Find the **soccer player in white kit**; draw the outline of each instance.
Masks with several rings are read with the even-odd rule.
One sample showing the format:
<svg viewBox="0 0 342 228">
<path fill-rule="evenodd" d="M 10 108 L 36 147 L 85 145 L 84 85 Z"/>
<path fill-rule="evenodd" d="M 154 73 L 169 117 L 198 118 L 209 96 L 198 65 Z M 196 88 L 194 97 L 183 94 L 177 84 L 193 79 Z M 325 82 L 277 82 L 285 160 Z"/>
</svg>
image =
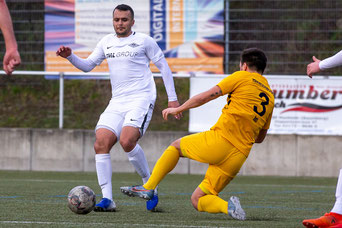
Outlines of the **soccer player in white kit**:
<svg viewBox="0 0 342 228">
<path fill-rule="evenodd" d="M 100 40 L 93 52 L 89 55 L 87 59 L 83 59 L 73 54 L 71 48 L 62 46 L 57 50 L 56 54 L 67 59 L 76 67 L 85 72 L 91 71 L 95 66 L 100 64 L 105 59 L 107 60 L 110 72 L 110 80 L 112 88 L 112 97 L 107 107 L 100 117 L 96 127 L 96 140 L 94 145 L 97 176 L 100 187 L 101 186 L 103 198 L 95 207 L 94 211 L 108 212 L 116 211 L 116 207 L 112 194 L 112 172 L 110 150 L 118 140 L 126 154 L 145 184 L 150 176 L 150 171 L 143 151 L 137 142 L 145 132 L 151 119 L 156 97 L 156 88 L 152 73 L 149 67 L 150 60 L 157 66 L 161 73 L 168 97 L 168 107 L 179 107 L 173 80 L 172 73 L 166 61 L 163 53 L 157 44 L 150 36 L 132 31 L 131 28 L 134 24 L 134 13 L 131 7 L 122 3 L 116 7 L 113 12 L 113 26 L 116 34 L 108 34 Z M 158 197 L 156 194 L 151 201 L 148 201 L 146 205 L 148 210 L 153 210 L 156 206 L 158 202 Z M 178 119 L 182 116 L 177 114 L 176 118 Z"/>
<path fill-rule="evenodd" d="M 307 219 L 302 222 L 305 227 L 312 228 L 320 227 L 338 228 L 342 228 L 342 169 L 341 167 L 339 174 L 335 195 L 336 199 L 334 206 L 330 212 L 319 218 L 313 219 Z M 314 56 L 313 57 L 313 62 L 307 65 L 307 75 L 311 78 L 313 74 L 317 73 L 321 71 L 339 66 L 342 66 L 342 51 L 341 51 L 334 55 L 321 61 Z"/>
</svg>

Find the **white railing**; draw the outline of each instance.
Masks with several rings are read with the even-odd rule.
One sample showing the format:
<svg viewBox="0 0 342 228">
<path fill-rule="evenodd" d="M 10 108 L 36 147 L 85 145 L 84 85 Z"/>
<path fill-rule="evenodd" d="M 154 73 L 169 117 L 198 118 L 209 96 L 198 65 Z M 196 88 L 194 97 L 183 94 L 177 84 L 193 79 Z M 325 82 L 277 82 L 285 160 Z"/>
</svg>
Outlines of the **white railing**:
<svg viewBox="0 0 342 228">
<path fill-rule="evenodd" d="M 63 128 L 64 108 L 64 79 L 65 79 L 69 76 L 81 76 L 83 80 L 84 79 L 94 80 L 109 80 L 109 73 L 105 72 L 92 72 L 88 73 L 78 72 L 58 72 L 36 71 L 15 71 L 11 74 L 14 75 L 26 75 L 49 76 L 55 76 L 59 77 L 59 128 L 61 129 Z M 185 73 L 183 74 L 173 74 L 174 78 L 178 78 L 201 77 L 208 77 L 208 74 L 202 74 L 204 73 L 199 74 L 193 73 Z M 161 73 L 153 73 L 154 77 L 161 77 Z M 6 75 L 5 71 L 0 71 L 0 75 Z M 215 76 L 219 77 L 223 77 L 224 75 L 215 74 Z M 72 79 L 78 79 L 76 78 L 78 77 L 74 78 Z M 213 77 L 213 75 L 209 76 Z"/>
</svg>

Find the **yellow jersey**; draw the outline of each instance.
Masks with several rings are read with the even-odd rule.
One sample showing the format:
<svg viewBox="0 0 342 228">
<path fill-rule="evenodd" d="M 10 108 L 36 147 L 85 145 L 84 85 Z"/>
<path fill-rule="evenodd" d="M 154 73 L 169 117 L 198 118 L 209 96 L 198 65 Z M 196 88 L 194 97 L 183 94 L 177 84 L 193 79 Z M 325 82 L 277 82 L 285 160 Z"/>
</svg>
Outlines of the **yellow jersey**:
<svg viewBox="0 0 342 228">
<path fill-rule="evenodd" d="M 248 156 L 251 148 L 261 129 L 267 129 L 269 128 L 274 106 L 274 96 L 266 78 L 257 73 L 252 73 L 245 71 L 237 71 L 219 82 L 216 86 L 219 86 L 223 94 L 228 94 L 227 103 L 222 109 L 222 113 L 216 124 L 210 129 L 220 132 L 221 135 L 247 156 Z"/>
</svg>

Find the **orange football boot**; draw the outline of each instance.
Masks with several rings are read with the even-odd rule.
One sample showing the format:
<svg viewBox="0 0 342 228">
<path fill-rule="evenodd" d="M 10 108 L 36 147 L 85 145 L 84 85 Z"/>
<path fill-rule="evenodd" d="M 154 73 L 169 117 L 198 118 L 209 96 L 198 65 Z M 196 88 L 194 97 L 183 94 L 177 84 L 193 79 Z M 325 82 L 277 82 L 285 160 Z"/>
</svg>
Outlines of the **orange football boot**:
<svg viewBox="0 0 342 228">
<path fill-rule="evenodd" d="M 342 227 L 338 225 L 342 225 L 342 215 L 336 213 L 330 212 L 331 213 L 327 213 L 323 216 L 319 218 L 315 219 L 313 219 L 303 220 L 303 225 L 308 228 L 329 228 L 333 227 L 335 228 Z"/>
</svg>

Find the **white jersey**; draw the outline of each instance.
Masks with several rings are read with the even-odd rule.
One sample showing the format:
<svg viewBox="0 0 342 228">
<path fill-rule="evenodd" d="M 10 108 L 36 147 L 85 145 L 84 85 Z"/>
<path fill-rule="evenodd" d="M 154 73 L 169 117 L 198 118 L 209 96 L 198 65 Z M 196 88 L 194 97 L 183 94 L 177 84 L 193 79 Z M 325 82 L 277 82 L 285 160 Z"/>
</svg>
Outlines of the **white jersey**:
<svg viewBox="0 0 342 228">
<path fill-rule="evenodd" d="M 147 97 L 156 99 L 156 88 L 152 73 L 149 66 L 150 60 L 154 63 L 164 57 L 163 53 L 155 41 L 150 37 L 142 33 L 133 32 L 129 37 L 118 38 L 115 34 L 109 34 L 102 38 L 88 59 L 98 65 L 105 59 L 107 59 L 108 65 L 110 72 L 110 78 L 112 89 L 112 98 L 129 99 Z"/>
</svg>

